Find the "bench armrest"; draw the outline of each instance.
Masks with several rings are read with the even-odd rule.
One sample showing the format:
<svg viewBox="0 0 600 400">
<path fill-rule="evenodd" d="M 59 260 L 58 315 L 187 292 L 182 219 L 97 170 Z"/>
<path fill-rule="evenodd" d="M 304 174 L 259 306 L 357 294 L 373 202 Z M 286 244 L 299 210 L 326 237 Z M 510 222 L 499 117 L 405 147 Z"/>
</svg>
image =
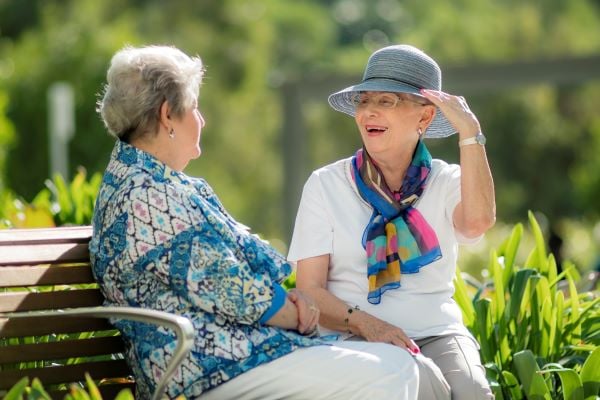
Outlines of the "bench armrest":
<svg viewBox="0 0 600 400">
<path fill-rule="evenodd" d="M 157 384 L 151 400 L 160 400 L 165 394 L 168 382 L 171 379 L 177 368 L 193 347 L 195 332 L 193 325 L 189 319 L 181 316 L 161 311 L 131 307 L 85 307 L 83 308 L 61 310 L 9 313 L 0 313 L 0 318 L 23 318 L 57 316 L 112 318 L 119 318 L 147 323 L 159 326 L 166 326 L 174 330 L 178 339 L 178 343 L 174 354 L 165 372 Z"/>
</svg>

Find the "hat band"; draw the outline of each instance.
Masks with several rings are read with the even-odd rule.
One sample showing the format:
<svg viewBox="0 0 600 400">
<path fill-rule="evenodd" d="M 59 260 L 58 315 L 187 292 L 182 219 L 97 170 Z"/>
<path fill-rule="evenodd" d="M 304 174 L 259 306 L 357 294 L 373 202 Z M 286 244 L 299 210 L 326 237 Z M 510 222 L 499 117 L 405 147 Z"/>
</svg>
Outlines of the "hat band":
<svg viewBox="0 0 600 400">
<path fill-rule="evenodd" d="M 385 77 L 373 76 L 375 77 L 370 77 L 366 79 L 363 80 L 363 82 L 370 81 L 368 80 L 380 79 L 389 80 L 404 84 L 415 88 L 418 89 L 422 89 L 412 83 L 407 82 L 399 79 L 389 77 Z"/>
</svg>

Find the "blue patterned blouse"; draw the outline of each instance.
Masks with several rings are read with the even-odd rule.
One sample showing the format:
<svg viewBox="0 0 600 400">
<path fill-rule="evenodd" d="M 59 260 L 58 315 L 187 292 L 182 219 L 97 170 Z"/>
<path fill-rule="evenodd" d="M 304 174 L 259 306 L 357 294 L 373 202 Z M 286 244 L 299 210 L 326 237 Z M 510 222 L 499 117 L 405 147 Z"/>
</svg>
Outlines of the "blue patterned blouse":
<svg viewBox="0 0 600 400">
<path fill-rule="evenodd" d="M 297 348 L 319 344 L 319 340 L 306 338 L 294 332 L 264 325 L 283 305 L 287 294 L 279 283 L 292 271 L 283 256 L 236 221 L 227 213 L 210 187 L 203 179 L 192 178 L 171 169 L 151 155 L 118 140 L 115 146 L 98 195 L 93 222 L 94 233 L 90 246 L 93 270 L 109 305 L 140 307 L 167 311 L 190 318 L 196 330 L 195 346 L 168 387 L 168 394 L 172 397 L 183 394 L 190 399 L 259 365 L 285 355 Z M 173 331 L 137 322 L 119 320 L 114 323 L 122 333 L 127 344 L 129 361 L 135 374 L 141 398 L 147 398 L 153 390 L 175 348 L 176 343 Z"/>
</svg>

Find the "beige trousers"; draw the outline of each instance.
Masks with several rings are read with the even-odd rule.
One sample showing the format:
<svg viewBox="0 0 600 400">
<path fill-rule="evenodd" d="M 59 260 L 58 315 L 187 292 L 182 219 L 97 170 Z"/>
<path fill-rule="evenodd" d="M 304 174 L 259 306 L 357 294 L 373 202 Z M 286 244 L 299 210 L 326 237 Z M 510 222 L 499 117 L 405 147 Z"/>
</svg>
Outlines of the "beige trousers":
<svg viewBox="0 0 600 400">
<path fill-rule="evenodd" d="M 421 354 L 415 357 L 419 371 L 419 400 L 485 400 L 494 398 L 485 375 L 485 370 L 482 366 L 477 343 L 470 337 L 457 334 L 436 336 L 415 340 L 421 350 Z M 347 341 L 360 341 L 365 339 L 358 336 L 351 336 Z"/>
<path fill-rule="evenodd" d="M 424 338 L 416 341 L 420 348 L 423 355 L 432 361 L 438 367 L 451 390 L 451 400 L 481 400 L 494 399 L 485 374 L 485 369 L 482 365 L 477 343 L 470 337 L 463 335 L 454 334 Z M 423 396 L 419 393 L 419 399 L 435 399 L 440 398 Z M 419 369 L 422 381 L 423 379 L 423 368 L 420 364 Z M 435 379 L 435 375 L 427 372 L 430 380 Z M 435 383 L 434 390 L 439 390 L 439 383 Z M 435 396 L 437 392 L 434 392 L 428 396 Z M 420 384 L 420 390 L 424 385 Z"/>
</svg>

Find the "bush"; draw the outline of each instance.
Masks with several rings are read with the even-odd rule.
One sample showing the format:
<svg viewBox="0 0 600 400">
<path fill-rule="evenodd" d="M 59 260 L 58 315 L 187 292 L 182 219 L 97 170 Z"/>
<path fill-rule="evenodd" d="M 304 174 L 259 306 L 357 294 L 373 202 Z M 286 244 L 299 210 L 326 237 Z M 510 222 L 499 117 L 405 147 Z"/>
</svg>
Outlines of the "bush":
<svg viewBox="0 0 600 400">
<path fill-rule="evenodd" d="M 8 190 L 0 192 L 0 228 L 24 228 L 47 227 L 66 225 L 87 225 L 91 224 L 95 200 L 101 183 L 101 174 L 95 173 L 88 182 L 85 169 L 80 169 L 68 185 L 60 175 L 55 175 L 53 179 L 46 180 L 46 187 L 39 192 L 29 204 L 19 196 Z"/>
<path fill-rule="evenodd" d="M 463 279 L 458 268 L 455 282 L 456 290 L 455 298 L 462 310 L 465 323 L 480 343 L 482 360 L 487 368 L 488 376 L 497 399 L 515 399 L 528 398 L 555 399 L 596 398 L 600 384 L 600 351 L 598 347 L 600 340 L 600 299 L 595 292 L 578 293 L 576 282 L 577 273 L 573 264 L 565 262 L 563 272 L 558 276 L 554 257 L 547 254 L 542 232 L 534 216 L 530 211 L 529 220 L 535 243 L 525 262 L 519 266 L 515 260 L 523 233 L 523 225 L 517 224 L 510 235 L 497 250 L 492 250 L 489 263 L 490 281 L 479 287 L 469 287 Z"/>
<path fill-rule="evenodd" d="M 33 400 L 50 400 L 52 399 L 45 389 L 41 381 L 35 377 L 29 385 L 29 378 L 24 377 L 11 388 L 4 398 L 4 400 L 21 400 L 25 398 Z M 64 400 L 102 400 L 102 397 L 96 385 L 90 376 L 86 373 L 86 383 L 88 387 L 87 391 L 76 384 L 72 384 L 69 389 L 69 393 L 65 395 Z M 117 394 L 114 400 L 134 400 L 134 396 L 129 389 L 124 389 Z"/>
</svg>

